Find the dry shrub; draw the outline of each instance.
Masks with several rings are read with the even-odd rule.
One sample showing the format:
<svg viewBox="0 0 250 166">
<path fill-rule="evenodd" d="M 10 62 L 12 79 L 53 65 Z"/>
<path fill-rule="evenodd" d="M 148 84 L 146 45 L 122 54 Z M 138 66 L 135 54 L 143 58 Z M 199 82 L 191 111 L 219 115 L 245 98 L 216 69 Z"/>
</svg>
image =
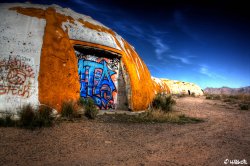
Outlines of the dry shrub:
<svg viewBox="0 0 250 166">
<path fill-rule="evenodd" d="M 24 105 L 21 109 L 19 113 L 20 118 L 19 122 L 21 123 L 19 123 L 21 127 L 32 127 L 34 125 L 34 121 L 36 117 L 34 116 L 36 116 L 35 113 L 36 115 L 35 111 L 30 104 L 26 104 L 28 105 Z"/>
<path fill-rule="evenodd" d="M 250 102 L 250 95 L 248 94 L 238 94 L 240 95 L 236 95 L 238 99 L 244 102 Z"/>
<path fill-rule="evenodd" d="M 17 125 L 17 121 L 12 119 L 11 117 L 13 116 L 10 114 L 6 114 L 4 115 L 0 118 L 0 126 L 5 127 L 13 127 Z"/>
<path fill-rule="evenodd" d="M 52 108 L 44 105 L 41 105 L 38 110 L 37 115 L 37 122 L 36 122 L 38 127 L 47 127 L 52 126 L 54 118 L 52 115 Z"/>
<path fill-rule="evenodd" d="M 216 100 L 220 100 L 221 98 L 221 96 L 217 94 L 206 94 L 206 99 Z"/>
<path fill-rule="evenodd" d="M 153 109 L 159 109 L 165 112 L 173 111 L 172 110 L 172 108 L 174 104 L 175 106 L 176 102 L 172 97 L 171 95 L 165 95 L 157 94 L 153 101 L 152 100 L 152 105 Z"/>
<path fill-rule="evenodd" d="M 85 110 L 85 116 L 89 118 L 90 119 L 94 119 L 96 118 L 99 111 L 98 110 L 96 107 L 96 106 L 93 99 L 92 98 L 88 98 L 84 99 L 82 97 L 81 101 L 80 101 Z"/>
<path fill-rule="evenodd" d="M 240 110 L 248 110 L 249 109 L 249 105 L 244 103 L 243 104 L 239 104 L 240 108 Z"/>
<path fill-rule="evenodd" d="M 22 107 L 19 113 L 20 119 L 18 123 L 18 126 L 26 128 L 33 129 L 39 127 L 47 127 L 52 126 L 53 122 L 52 112 L 52 108 L 42 105 L 37 109 L 34 108 L 29 104 Z"/>
<path fill-rule="evenodd" d="M 63 102 L 62 106 L 61 115 L 62 117 L 66 118 L 71 119 L 73 118 L 76 111 L 74 104 L 74 102 L 72 101 L 66 101 L 68 102 Z"/>
</svg>

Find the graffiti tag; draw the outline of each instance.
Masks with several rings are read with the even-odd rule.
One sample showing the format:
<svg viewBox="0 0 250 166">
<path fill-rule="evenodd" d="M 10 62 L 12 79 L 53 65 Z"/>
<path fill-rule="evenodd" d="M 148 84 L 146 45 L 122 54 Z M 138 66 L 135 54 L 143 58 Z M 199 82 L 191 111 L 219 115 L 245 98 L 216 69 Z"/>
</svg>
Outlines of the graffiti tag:
<svg viewBox="0 0 250 166">
<path fill-rule="evenodd" d="M 116 72 L 111 70 L 108 66 L 107 62 L 103 59 L 99 62 L 83 59 L 79 59 L 78 62 L 78 72 L 80 79 L 80 86 L 81 84 L 80 93 L 81 97 L 91 97 L 94 99 L 95 103 L 100 109 L 102 108 L 106 109 L 111 108 L 113 108 L 114 104 L 113 94 L 112 93 L 117 90 L 116 89 L 115 85 L 111 77 L 112 75 L 116 74 Z"/>
<path fill-rule="evenodd" d="M 20 96 L 27 98 L 31 96 L 32 92 L 31 88 L 34 81 L 35 75 L 33 69 L 27 62 L 31 61 L 30 60 L 30 59 L 24 57 L 18 56 L 8 56 L 10 57 L 0 60 L 0 95 L 11 94 L 11 95 Z"/>
</svg>

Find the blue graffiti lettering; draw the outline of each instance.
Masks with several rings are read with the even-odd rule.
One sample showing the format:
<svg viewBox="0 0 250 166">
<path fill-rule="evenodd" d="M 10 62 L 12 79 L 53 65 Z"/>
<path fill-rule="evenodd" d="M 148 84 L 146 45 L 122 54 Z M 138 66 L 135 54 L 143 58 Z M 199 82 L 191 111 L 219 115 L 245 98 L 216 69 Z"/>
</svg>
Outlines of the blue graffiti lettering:
<svg viewBox="0 0 250 166">
<path fill-rule="evenodd" d="M 99 108 L 103 108 L 107 109 L 110 102 L 113 102 L 113 99 L 112 92 L 116 90 L 116 88 L 112 79 L 111 78 L 112 75 L 117 73 L 108 68 L 107 66 L 107 62 L 103 59 L 100 63 L 88 60 L 83 59 L 79 59 L 78 62 L 78 72 L 80 79 L 80 93 L 81 97 L 91 97 L 94 99 L 95 103 Z"/>
</svg>

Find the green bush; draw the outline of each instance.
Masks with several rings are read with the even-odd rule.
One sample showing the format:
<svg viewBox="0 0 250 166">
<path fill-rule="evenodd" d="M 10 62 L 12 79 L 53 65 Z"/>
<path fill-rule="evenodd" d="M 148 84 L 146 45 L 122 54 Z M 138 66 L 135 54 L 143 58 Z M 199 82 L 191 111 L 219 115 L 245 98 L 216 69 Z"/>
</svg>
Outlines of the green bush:
<svg viewBox="0 0 250 166">
<path fill-rule="evenodd" d="M 20 118 L 19 122 L 19 126 L 21 127 L 28 128 L 32 129 L 38 127 L 47 127 L 52 126 L 53 122 L 53 117 L 51 116 L 52 110 L 52 108 L 45 106 L 39 106 L 39 108 L 37 109 L 31 108 L 33 107 L 29 104 L 22 107 L 20 112 L 19 113 Z"/>
<path fill-rule="evenodd" d="M 0 120 L 0 126 L 5 126 L 5 118 L 1 117 Z"/>
<path fill-rule="evenodd" d="M 187 95 L 183 93 L 179 93 L 181 94 L 177 94 L 177 96 L 180 98 L 188 96 Z"/>
<path fill-rule="evenodd" d="M 220 100 L 221 98 L 221 96 L 219 95 L 214 95 L 213 98 L 215 100 Z"/>
<path fill-rule="evenodd" d="M 248 104 L 240 104 L 240 109 L 243 110 L 248 110 L 249 108 Z"/>
<path fill-rule="evenodd" d="M 208 100 L 213 98 L 210 96 L 206 96 L 206 100 L 207 98 Z"/>
<path fill-rule="evenodd" d="M 30 104 L 23 106 L 20 111 L 19 114 L 20 117 L 19 124 L 21 127 L 32 127 L 34 125 L 34 121 L 36 117 L 35 111 L 34 110 Z"/>
<path fill-rule="evenodd" d="M 42 105 L 40 106 L 35 119 L 36 126 L 41 127 L 47 127 L 52 126 L 54 118 L 52 116 L 52 108 L 49 107 L 44 105 Z"/>
<path fill-rule="evenodd" d="M 222 101 L 226 102 L 232 102 L 233 100 L 229 98 L 227 98 Z"/>
<path fill-rule="evenodd" d="M 171 95 L 165 95 L 157 94 L 153 101 L 152 100 L 152 105 L 153 109 L 159 109 L 165 112 L 168 112 L 172 110 L 172 106 L 177 102 L 174 99 L 173 100 Z"/>
<path fill-rule="evenodd" d="M 221 99 L 221 96 L 220 95 L 212 94 L 208 94 L 210 95 L 206 95 L 206 99 L 219 100 Z"/>
<path fill-rule="evenodd" d="M 64 102 L 62 105 L 61 116 L 67 118 L 73 118 L 74 116 L 75 108 L 74 110 L 74 105 L 72 101 L 68 102 Z"/>
<path fill-rule="evenodd" d="M 11 127 L 16 126 L 16 121 L 12 119 L 11 120 L 11 115 L 9 114 L 5 116 L 0 118 L 0 126 L 5 127 Z"/>
<path fill-rule="evenodd" d="M 98 109 L 97 109 L 93 99 L 91 98 L 87 98 L 85 99 L 81 99 L 82 101 L 82 105 L 84 106 L 85 110 L 85 116 L 91 119 L 95 119 L 96 118 L 98 113 Z"/>
<path fill-rule="evenodd" d="M 16 125 L 16 121 L 11 119 L 11 115 L 7 115 L 5 118 L 5 124 L 7 127 L 11 127 Z"/>
<path fill-rule="evenodd" d="M 238 95 L 229 95 L 226 97 L 233 99 L 240 99 L 240 96 Z"/>
<path fill-rule="evenodd" d="M 78 101 L 78 105 L 83 106 L 86 104 L 86 99 L 81 97 L 80 97 Z"/>
</svg>

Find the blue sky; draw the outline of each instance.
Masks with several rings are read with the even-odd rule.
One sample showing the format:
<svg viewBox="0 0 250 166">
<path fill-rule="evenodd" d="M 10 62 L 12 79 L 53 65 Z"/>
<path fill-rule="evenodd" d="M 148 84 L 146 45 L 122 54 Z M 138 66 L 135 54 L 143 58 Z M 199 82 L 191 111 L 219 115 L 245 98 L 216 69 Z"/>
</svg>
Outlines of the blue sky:
<svg viewBox="0 0 250 166">
<path fill-rule="evenodd" d="M 236 88 L 250 85 L 250 11 L 247 6 L 247 2 L 243 0 L 239 1 L 213 0 L 195 1 L 175 0 L 150 0 L 144 1 L 128 0 L 124 1 L 112 0 L 58 0 L 56 1 L 46 0 L 41 2 L 47 4 L 56 4 L 73 9 L 77 12 L 88 15 L 114 30 L 137 49 L 136 50 L 147 65 L 150 71 L 152 76 L 172 79 L 193 82 L 199 85 L 203 88 L 208 87 L 219 87 L 226 86 Z M 41 3 L 35 0 L 30 0 L 31 3 Z M 10 2 L 24 2 L 19 0 Z"/>
</svg>

